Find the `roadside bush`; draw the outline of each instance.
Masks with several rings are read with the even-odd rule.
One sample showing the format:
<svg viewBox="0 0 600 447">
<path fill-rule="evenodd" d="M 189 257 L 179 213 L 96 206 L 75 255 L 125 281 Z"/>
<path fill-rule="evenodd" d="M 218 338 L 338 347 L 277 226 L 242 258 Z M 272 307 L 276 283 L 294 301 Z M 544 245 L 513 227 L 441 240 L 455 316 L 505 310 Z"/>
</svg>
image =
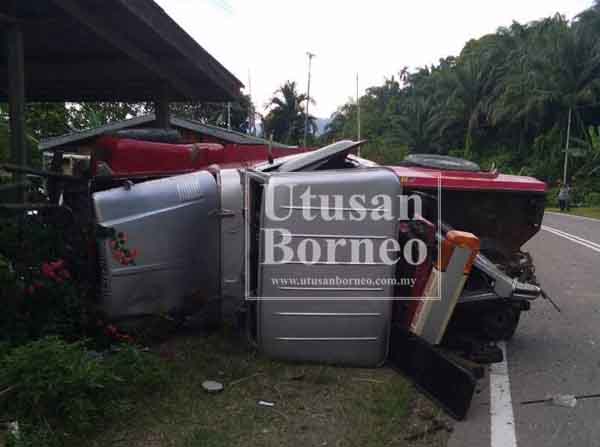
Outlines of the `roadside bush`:
<svg viewBox="0 0 600 447">
<path fill-rule="evenodd" d="M 24 426 L 23 437 L 37 437 L 51 433 L 58 439 L 66 439 L 70 436 L 79 436 L 93 431 L 101 422 L 119 415 L 129 407 L 128 401 L 141 392 L 148 393 L 160 386 L 166 379 L 166 372 L 161 361 L 152 355 L 130 346 L 124 346 L 116 352 L 105 355 L 87 351 L 83 342 L 68 343 L 56 337 L 48 337 L 14 349 L 0 361 L 0 389 L 13 388 L 9 398 L 2 401 L 0 411 Z M 24 440 L 13 439 L 13 443 Z"/>
<path fill-rule="evenodd" d="M 167 381 L 168 377 L 166 368 L 162 361 L 151 353 L 142 351 L 136 347 L 131 345 L 121 345 L 116 353 L 111 354 L 104 360 L 105 364 L 105 368 L 117 377 L 119 386 L 114 387 L 115 397 L 120 397 L 125 392 L 155 389 Z"/>
<path fill-rule="evenodd" d="M 0 296 L 3 308 L 0 314 L 0 341 L 16 345 L 50 335 L 57 335 L 73 340 L 87 335 L 85 329 L 89 324 L 88 307 L 85 301 L 86 289 L 77 279 L 76 271 L 80 261 L 76 259 L 74 248 L 65 239 L 64 216 L 52 217 L 35 214 L 25 216 L 19 227 L 16 218 L 0 218 Z"/>
<path fill-rule="evenodd" d="M 549 207 L 554 208 L 558 208 L 559 204 L 558 203 L 558 192 L 559 188 L 557 187 L 552 187 L 554 188 L 549 188 L 546 194 L 546 206 Z"/>
<path fill-rule="evenodd" d="M 3 360 L 0 375 L 0 381 L 3 387 L 17 387 L 10 399 L 5 403 L 6 410 L 20 420 L 41 421 L 47 420 L 51 424 L 56 421 L 62 421 L 66 427 L 77 431 L 86 429 L 93 419 L 102 415 L 105 409 L 105 390 L 118 385 L 116 374 L 107 374 L 100 359 L 90 357 L 80 343 L 69 344 L 57 338 L 46 338 L 15 349 Z"/>
<path fill-rule="evenodd" d="M 584 201 L 586 206 L 595 207 L 599 207 L 600 205 L 600 192 L 588 192 L 585 196 Z"/>
<path fill-rule="evenodd" d="M 19 424 L 18 433 L 10 433 L 6 442 L 6 447 L 63 447 L 62 440 L 46 425 Z"/>
<path fill-rule="evenodd" d="M 0 316 L 0 341 L 18 344 L 49 335 L 59 335 L 69 338 L 77 338 L 83 334 L 87 316 L 86 310 L 77 288 L 71 279 L 71 275 L 63 260 L 56 260 L 35 265 L 29 266 L 19 272 L 15 271 L 12 263 L 0 254 L 0 285 L 2 289 L 0 295 L 3 305 L 3 310 Z"/>
</svg>

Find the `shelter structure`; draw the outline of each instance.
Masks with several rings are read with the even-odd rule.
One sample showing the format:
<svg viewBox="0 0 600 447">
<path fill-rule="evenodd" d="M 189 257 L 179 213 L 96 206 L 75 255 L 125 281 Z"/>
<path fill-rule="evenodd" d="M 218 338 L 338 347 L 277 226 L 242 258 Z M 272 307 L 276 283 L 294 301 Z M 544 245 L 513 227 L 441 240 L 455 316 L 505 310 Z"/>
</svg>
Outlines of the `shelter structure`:
<svg viewBox="0 0 600 447">
<path fill-rule="evenodd" d="M 0 4 L 0 26 L 3 38 L 0 72 L 0 101 L 7 101 L 9 105 L 12 162 L 25 166 L 29 159 L 25 142 L 25 123 L 24 114 L 26 101 L 36 102 L 91 101 L 152 101 L 156 103 L 157 121 L 166 128 L 170 123 L 168 103 L 172 101 L 233 101 L 239 96 L 242 83 L 205 50 L 174 21 L 152 0 L 3 0 Z"/>
<path fill-rule="evenodd" d="M 218 143 L 224 145 L 235 145 L 241 148 L 253 146 L 270 146 L 274 148 L 289 149 L 294 149 L 298 147 L 275 142 L 271 142 L 262 138 L 193 120 L 175 116 L 170 116 L 169 126 L 181 134 L 183 143 Z M 96 141 L 100 136 L 125 130 L 157 127 L 157 118 L 155 114 L 146 115 L 112 123 L 103 126 L 45 139 L 40 142 L 39 149 L 44 152 L 60 151 L 66 153 L 75 153 L 85 155 L 89 155 Z"/>
</svg>

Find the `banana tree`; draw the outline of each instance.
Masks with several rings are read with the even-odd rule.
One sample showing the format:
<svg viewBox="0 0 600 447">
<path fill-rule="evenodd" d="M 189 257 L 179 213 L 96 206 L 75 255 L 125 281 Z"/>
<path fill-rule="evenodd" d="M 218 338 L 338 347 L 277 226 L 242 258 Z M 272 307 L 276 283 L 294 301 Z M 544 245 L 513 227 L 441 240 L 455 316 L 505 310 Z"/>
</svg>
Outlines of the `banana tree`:
<svg viewBox="0 0 600 447">
<path fill-rule="evenodd" d="M 587 130 L 588 139 L 576 137 L 572 137 L 573 146 L 569 151 L 569 156 L 581 161 L 579 169 L 576 172 L 576 176 L 587 176 L 600 174 L 600 127 L 590 126 Z"/>
</svg>

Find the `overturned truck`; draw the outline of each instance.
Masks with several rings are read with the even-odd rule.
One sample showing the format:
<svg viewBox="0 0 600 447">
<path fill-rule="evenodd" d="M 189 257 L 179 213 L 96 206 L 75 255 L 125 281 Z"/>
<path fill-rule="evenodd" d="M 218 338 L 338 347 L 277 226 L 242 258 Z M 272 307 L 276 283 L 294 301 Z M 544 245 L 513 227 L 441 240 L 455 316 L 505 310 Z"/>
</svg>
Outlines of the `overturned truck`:
<svg viewBox="0 0 600 447">
<path fill-rule="evenodd" d="M 268 355 L 284 359 L 376 367 L 388 360 L 435 398 L 455 417 L 465 416 L 479 370 L 472 365 L 498 360 L 497 351 L 485 356 L 485 343 L 477 345 L 473 340 L 497 340 L 511 337 L 517 326 L 519 317 L 542 292 L 536 282 L 531 258 L 520 247 L 539 231 L 544 208 L 545 184 L 535 179 L 482 170 L 475 164 L 459 159 L 431 155 L 411 156 L 398 166 L 382 166 L 351 154 L 361 142 L 342 141 L 315 151 L 269 160 L 244 169 L 228 168 L 212 165 L 195 172 L 136 183 L 123 180 L 122 185 L 92 193 L 98 245 L 100 307 L 113 321 L 126 320 L 164 312 L 183 318 L 203 312 L 232 321 L 247 334 L 249 341 Z M 454 378 L 462 392 L 450 395 L 430 377 L 439 374 Z M 462 358 L 445 354 L 446 347 L 462 353 Z"/>
</svg>

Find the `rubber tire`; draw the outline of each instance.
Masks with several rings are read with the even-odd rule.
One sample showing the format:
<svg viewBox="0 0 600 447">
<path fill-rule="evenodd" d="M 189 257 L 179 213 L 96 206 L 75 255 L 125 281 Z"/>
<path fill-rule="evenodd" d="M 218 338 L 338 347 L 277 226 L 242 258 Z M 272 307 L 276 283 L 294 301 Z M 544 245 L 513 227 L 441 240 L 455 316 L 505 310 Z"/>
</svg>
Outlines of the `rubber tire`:
<svg viewBox="0 0 600 447">
<path fill-rule="evenodd" d="M 433 154 L 409 154 L 403 161 L 403 163 L 415 166 L 452 171 L 457 171 L 480 172 L 481 170 L 479 165 L 471 161 L 455 157 Z"/>
<path fill-rule="evenodd" d="M 512 338 L 517 328 L 520 318 L 521 311 L 511 306 L 506 305 L 492 308 L 484 314 L 482 320 L 482 330 L 485 336 L 492 341 L 508 340 Z"/>
</svg>

